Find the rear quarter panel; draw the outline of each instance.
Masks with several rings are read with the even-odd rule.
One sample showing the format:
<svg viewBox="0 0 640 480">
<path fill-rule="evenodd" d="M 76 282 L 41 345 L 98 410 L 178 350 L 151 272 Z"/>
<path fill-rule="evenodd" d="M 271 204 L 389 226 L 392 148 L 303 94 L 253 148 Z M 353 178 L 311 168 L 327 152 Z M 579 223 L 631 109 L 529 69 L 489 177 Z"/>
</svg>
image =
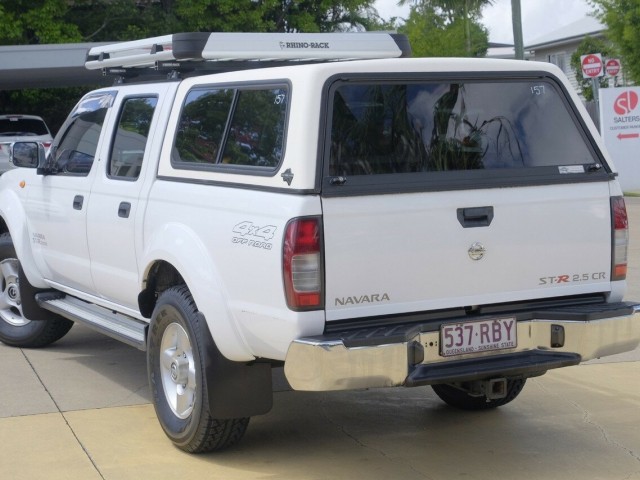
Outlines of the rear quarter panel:
<svg viewBox="0 0 640 480">
<path fill-rule="evenodd" d="M 320 214 L 319 197 L 311 195 L 294 195 L 219 186 L 170 181 L 157 181 L 150 194 L 144 226 L 144 236 L 148 239 L 141 264 L 149 266 L 157 260 L 164 260 L 176 267 L 186 282 L 200 311 L 204 314 L 215 341 L 223 354 L 231 360 L 245 361 L 260 357 L 283 360 L 290 342 L 297 337 L 322 333 L 324 326 L 324 311 L 294 312 L 287 308 L 283 291 L 282 264 L 282 240 L 286 224 L 292 217 Z"/>
</svg>

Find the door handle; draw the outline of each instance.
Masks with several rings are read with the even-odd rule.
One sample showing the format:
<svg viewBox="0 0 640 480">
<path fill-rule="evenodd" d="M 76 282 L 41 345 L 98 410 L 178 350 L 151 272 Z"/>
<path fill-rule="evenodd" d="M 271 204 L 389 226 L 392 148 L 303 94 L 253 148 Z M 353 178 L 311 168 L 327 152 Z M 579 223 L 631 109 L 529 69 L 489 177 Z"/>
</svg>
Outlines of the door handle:
<svg viewBox="0 0 640 480">
<path fill-rule="evenodd" d="M 84 197 L 81 195 L 76 195 L 73 200 L 73 208 L 77 210 L 81 210 L 83 206 Z"/>
<path fill-rule="evenodd" d="M 486 206 L 482 207 L 457 208 L 457 218 L 463 228 L 467 228 L 486 227 L 490 225 L 494 216 L 494 211 L 493 206 Z"/>
<path fill-rule="evenodd" d="M 118 216 L 122 218 L 128 218 L 130 213 L 131 208 L 131 204 L 128 202 L 121 202 L 118 209 Z"/>
</svg>

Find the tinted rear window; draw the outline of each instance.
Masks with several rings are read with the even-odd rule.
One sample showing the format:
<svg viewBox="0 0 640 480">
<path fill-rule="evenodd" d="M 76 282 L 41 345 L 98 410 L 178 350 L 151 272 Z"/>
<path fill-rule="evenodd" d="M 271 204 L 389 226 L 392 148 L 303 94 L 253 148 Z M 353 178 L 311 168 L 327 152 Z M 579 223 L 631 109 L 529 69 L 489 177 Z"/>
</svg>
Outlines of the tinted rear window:
<svg viewBox="0 0 640 480">
<path fill-rule="evenodd" d="M 0 135 L 7 136 L 40 136 L 50 134 L 44 122 L 37 119 L 19 119 L 0 119 Z"/>
<path fill-rule="evenodd" d="M 329 174 L 336 176 L 372 175 L 420 172 L 442 172 L 488 170 L 533 169 L 552 166 L 557 173 L 578 173 L 586 171 L 586 165 L 598 162 L 593 151 L 557 87 L 548 80 L 514 80 L 507 82 L 492 82 L 488 81 L 356 83 L 343 84 L 335 88 L 332 98 Z"/>
<path fill-rule="evenodd" d="M 282 160 L 288 103 L 288 86 L 237 88 L 220 88 L 210 87 L 194 89 L 187 96 L 182 111 L 172 155 L 172 164 L 177 168 L 203 169 L 216 168 L 229 171 L 235 171 L 248 168 L 254 170 L 273 171 Z"/>
</svg>

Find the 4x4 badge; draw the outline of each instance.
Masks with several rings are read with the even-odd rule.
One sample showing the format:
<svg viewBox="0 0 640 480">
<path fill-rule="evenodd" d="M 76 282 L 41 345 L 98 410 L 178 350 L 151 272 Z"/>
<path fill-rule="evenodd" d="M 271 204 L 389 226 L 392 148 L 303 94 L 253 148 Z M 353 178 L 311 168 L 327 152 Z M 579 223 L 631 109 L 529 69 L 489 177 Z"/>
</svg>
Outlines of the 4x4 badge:
<svg viewBox="0 0 640 480">
<path fill-rule="evenodd" d="M 479 242 L 475 242 L 469 247 L 468 252 L 469 257 L 473 260 L 481 260 L 484 256 L 486 252 L 486 250 L 484 246 Z"/>
</svg>

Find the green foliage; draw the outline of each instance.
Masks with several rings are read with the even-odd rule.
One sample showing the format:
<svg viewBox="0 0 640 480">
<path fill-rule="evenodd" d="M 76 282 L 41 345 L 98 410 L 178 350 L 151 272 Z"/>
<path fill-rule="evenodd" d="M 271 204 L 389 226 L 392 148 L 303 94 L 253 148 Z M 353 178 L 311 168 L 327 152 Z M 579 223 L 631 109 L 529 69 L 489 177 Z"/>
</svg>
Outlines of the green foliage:
<svg viewBox="0 0 640 480">
<path fill-rule="evenodd" d="M 313 32 L 330 32 L 358 26 L 369 27 L 372 23 L 374 15 L 372 8 L 373 0 L 292 0 L 288 1 L 276 0 L 191 0 L 176 3 L 176 12 L 180 19 L 190 25 L 189 30 L 220 31 Z"/>
<path fill-rule="evenodd" d="M 0 45 L 51 43 L 67 43 L 81 40 L 80 29 L 66 20 L 66 15 L 69 10 L 69 2 L 65 0 L 13 0 L 9 2 L 3 2 L 0 6 Z"/>
<path fill-rule="evenodd" d="M 594 98 L 592 79 L 587 79 L 583 78 L 580 56 L 598 53 L 602 54 L 603 59 L 610 58 L 614 55 L 612 45 L 603 39 L 586 36 L 572 55 L 570 61 L 571 66 L 575 73 L 578 86 L 586 101 L 592 101 Z M 602 89 L 608 87 L 608 77 L 604 76 L 599 78 L 599 84 Z"/>
<path fill-rule="evenodd" d="M 411 7 L 410 14 L 405 25 L 398 30 L 407 35 L 411 43 L 414 56 L 425 57 L 480 57 L 485 55 L 488 48 L 488 30 L 480 24 L 480 13 L 473 11 L 468 11 L 466 17 L 454 9 L 445 10 L 437 4 L 446 3 L 442 1 L 424 1 Z"/>
<path fill-rule="evenodd" d="M 309 32 L 325 32 L 349 29 L 381 29 L 390 26 L 381 21 L 373 7 L 374 0 L 73 0 L 0 0 L 0 45 L 49 44 L 79 42 L 110 42 L 131 40 L 180 32 L 200 31 Z M 74 88 L 22 91 L 0 91 L 0 113 L 30 113 L 42 116 L 55 133 L 66 115 L 82 94 L 94 87 L 88 86 L 83 89 Z"/>
<path fill-rule="evenodd" d="M 493 4 L 494 0 L 401 0 L 398 4 L 403 5 L 409 3 L 413 4 L 414 6 L 429 7 L 433 9 L 449 23 L 453 23 L 456 20 L 467 18 L 476 21 L 480 20 L 482 10 L 485 6 Z"/>
<path fill-rule="evenodd" d="M 618 47 L 626 76 L 635 82 L 640 82 L 640 0 L 590 0 L 591 4 L 597 8 L 597 16 L 607 27 L 607 37 Z"/>
<path fill-rule="evenodd" d="M 87 41 L 121 41 L 188 31 L 315 32 L 334 31 L 349 28 L 371 28 L 381 24 L 373 7 L 373 0 L 164 0 L 15 0 L 0 4 L 0 45 L 57 43 Z"/>
</svg>

